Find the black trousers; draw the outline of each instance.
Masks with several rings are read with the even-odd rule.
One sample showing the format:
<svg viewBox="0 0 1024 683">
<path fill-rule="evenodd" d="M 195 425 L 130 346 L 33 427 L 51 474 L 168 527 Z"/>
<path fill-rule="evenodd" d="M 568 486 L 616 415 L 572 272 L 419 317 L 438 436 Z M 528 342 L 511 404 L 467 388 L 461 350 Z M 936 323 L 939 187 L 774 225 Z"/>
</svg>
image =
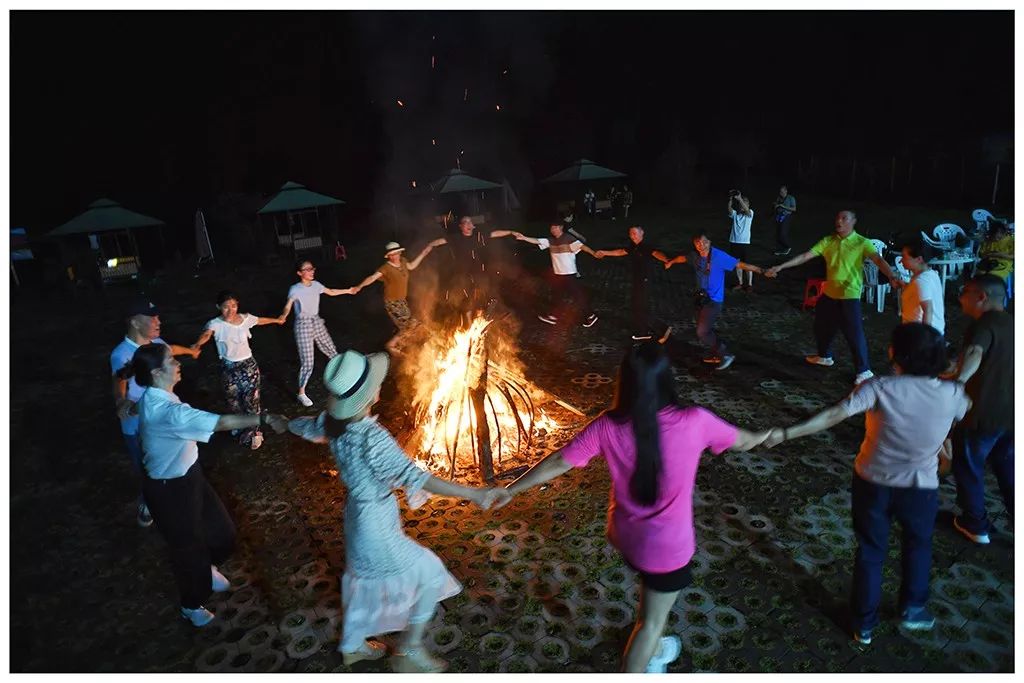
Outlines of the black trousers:
<svg viewBox="0 0 1024 683">
<path fill-rule="evenodd" d="M 550 312 L 557 317 L 558 311 L 563 301 L 568 297 L 574 308 L 580 312 L 584 319 L 590 316 L 593 312 L 590 305 L 589 293 L 576 274 L 566 275 L 558 275 L 551 272 L 550 281 L 552 293 Z"/>
<path fill-rule="evenodd" d="M 780 250 L 790 249 L 789 229 L 792 218 L 792 214 L 787 214 L 787 216 L 781 221 L 776 220 L 776 229 L 777 245 Z"/>
<path fill-rule="evenodd" d="M 144 478 L 143 489 L 150 511 L 157 527 L 169 545 L 172 567 L 183 607 L 194 609 L 204 604 L 212 592 L 211 564 L 218 564 L 229 557 L 234 547 L 236 535 L 235 526 L 222 502 L 203 474 L 197 461 L 183 477 L 158 480 Z"/>
</svg>

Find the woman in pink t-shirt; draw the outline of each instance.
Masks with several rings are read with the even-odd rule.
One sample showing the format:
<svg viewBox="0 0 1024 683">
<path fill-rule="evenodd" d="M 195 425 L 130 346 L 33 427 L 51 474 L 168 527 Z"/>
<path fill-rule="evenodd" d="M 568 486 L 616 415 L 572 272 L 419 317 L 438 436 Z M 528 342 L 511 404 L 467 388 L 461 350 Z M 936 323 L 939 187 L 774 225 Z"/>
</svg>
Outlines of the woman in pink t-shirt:
<svg viewBox="0 0 1024 683">
<path fill-rule="evenodd" d="M 692 496 L 698 464 L 703 451 L 748 450 L 764 441 L 770 432 L 751 433 L 733 426 L 703 408 L 679 405 L 670 363 L 661 343 L 648 342 L 634 347 L 627 353 L 620 368 L 614 407 L 597 418 L 564 447 L 548 456 L 507 488 L 513 496 L 588 463 L 597 454 L 606 459 L 612 481 L 609 509 L 608 538 L 641 577 L 642 593 L 638 619 L 624 653 L 624 672 L 663 671 L 678 655 L 682 646 L 676 636 L 661 638 L 671 608 L 681 590 L 690 583 L 689 561 L 695 550 Z"/>
</svg>

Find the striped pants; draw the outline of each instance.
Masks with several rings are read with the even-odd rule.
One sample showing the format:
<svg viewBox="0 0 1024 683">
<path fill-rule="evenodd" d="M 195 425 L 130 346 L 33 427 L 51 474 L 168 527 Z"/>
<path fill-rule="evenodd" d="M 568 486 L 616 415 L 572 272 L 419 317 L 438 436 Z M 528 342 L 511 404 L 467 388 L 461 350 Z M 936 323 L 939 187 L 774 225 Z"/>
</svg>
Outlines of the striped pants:
<svg viewBox="0 0 1024 683">
<path fill-rule="evenodd" d="M 260 370 L 255 358 L 251 357 L 238 361 L 230 361 L 222 360 L 222 383 L 230 413 L 235 414 L 257 414 L 261 413 L 260 390 Z M 239 436 L 239 441 L 242 445 L 247 447 L 251 446 L 254 435 L 259 432 L 259 428 L 250 428 L 242 431 Z"/>
<path fill-rule="evenodd" d="M 311 376 L 314 366 L 314 345 L 330 359 L 339 354 L 327 330 L 323 319 L 317 316 L 295 318 L 294 332 L 300 360 L 299 381 L 298 387 L 303 391 Z"/>
</svg>

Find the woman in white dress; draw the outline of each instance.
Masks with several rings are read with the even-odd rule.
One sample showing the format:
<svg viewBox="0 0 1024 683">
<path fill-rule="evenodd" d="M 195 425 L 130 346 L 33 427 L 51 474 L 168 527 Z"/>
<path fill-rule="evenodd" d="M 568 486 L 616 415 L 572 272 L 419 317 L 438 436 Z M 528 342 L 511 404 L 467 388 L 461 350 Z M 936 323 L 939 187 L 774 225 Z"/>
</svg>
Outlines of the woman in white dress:
<svg viewBox="0 0 1024 683">
<path fill-rule="evenodd" d="M 310 441 L 330 444 L 340 476 L 348 490 L 344 520 L 346 567 L 341 579 L 343 614 L 342 636 L 338 647 L 346 664 L 385 656 L 384 645 L 366 639 L 389 632 L 404 631 L 391 660 L 394 672 L 442 672 L 448 663 L 430 655 L 423 645 L 423 634 L 439 602 L 460 593 L 462 586 L 435 554 L 403 533 L 395 489 L 404 488 L 410 507 L 420 507 L 430 493 L 469 500 L 484 509 L 509 495 L 503 490 L 470 488 L 440 480 L 414 464 L 391 435 L 369 412 L 379 398 L 380 388 L 389 366 L 387 353 L 363 354 L 350 350 L 330 360 L 325 371 L 324 384 L 330 394 L 326 411 L 316 418 L 299 418 L 288 425 L 293 433 Z"/>
</svg>

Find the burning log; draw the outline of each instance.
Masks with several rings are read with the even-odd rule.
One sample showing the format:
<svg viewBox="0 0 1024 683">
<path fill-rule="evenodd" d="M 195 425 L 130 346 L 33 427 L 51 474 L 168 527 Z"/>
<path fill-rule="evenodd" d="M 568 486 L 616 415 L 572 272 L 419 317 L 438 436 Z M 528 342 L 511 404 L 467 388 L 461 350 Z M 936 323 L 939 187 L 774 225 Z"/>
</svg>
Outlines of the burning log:
<svg viewBox="0 0 1024 683">
<path fill-rule="evenodd" d="M 493 483 L 495 476 L 493 457 L 496 453 L 499 466 L 514 444 L 517 453 L 531 445 L 535 429 L 542 424 L 548 427 L 557 426 L 535 403 L 531 395 L 536 389 L 522 377 L 491 360 L 487 332 L 493 321 L 478 315 L 468 325 L 454 332 L 448 345 L 440 340 L 431 343 L 440 348 L 425 353 L 417 374 L 417 382 L 421 388 L 416 401 L 415 423 L 420 442 L 419 449 L 429 465 L 437 468 L 439 458 L 453 480 L 462 454 L 464 461 L 469 455 L 486 483 Z M 559 403 L 573 412 L 583 414 L 556 398 Z"/>
</svg>

